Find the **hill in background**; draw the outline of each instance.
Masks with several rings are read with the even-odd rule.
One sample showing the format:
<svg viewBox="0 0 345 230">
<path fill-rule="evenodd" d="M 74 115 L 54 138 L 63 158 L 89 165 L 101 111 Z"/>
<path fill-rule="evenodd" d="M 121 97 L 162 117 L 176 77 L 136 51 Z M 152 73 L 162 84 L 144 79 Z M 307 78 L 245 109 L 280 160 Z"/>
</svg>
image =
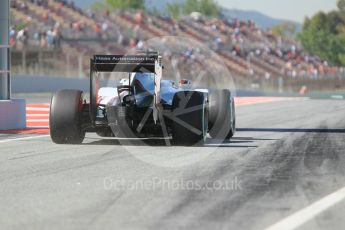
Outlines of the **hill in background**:
<svg viewBox="0 0 345 230">
<path fill-rule="evenodd" d="M 302 28 L 302 26 L 300 23 L 287 20 L 278 19 L 270 17 L 257 11 L 249 11 L 233 9 L 228 9 L 224 8 L 223 11 L 224 16 L 228 18 L 237 18 L 241 20 L 251 20 L 255 22 L 259 27 L 264 28 L 269 28 L 282 23 L 285 22 L 289 22 L 293 23 L 296 27 L 296 32 L 300 32 Z"/>
</svg>

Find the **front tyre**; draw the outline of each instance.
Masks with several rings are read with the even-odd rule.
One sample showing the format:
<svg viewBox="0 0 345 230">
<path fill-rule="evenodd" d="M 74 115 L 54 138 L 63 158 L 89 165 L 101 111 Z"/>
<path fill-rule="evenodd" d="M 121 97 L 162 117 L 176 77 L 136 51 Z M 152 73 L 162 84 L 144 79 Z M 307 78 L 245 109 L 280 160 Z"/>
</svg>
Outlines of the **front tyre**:
<svg viewBox="0 0 345 230">
<path fill-rule="evenodd" d="M 63 90 L 56 93 L 52 98 L 50 108 L 50 117 L 49 121 L 50 125 L 50 135 L 53 142 L 57 144 L 80 144 L 83 142 L 85 135 L 85 131 L 82 130 L 82 109 L 83 105 L 82 98 L 82 91 L 76 90 Z"/>
</svg>

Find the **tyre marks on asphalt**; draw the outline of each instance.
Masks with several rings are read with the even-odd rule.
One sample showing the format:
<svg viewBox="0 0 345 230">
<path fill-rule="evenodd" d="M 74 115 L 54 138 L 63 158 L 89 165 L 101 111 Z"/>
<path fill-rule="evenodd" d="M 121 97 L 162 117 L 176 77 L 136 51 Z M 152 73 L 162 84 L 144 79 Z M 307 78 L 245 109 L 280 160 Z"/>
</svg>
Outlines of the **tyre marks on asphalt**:
<svg viewBox="0 0 345 230">
<path fill-rule="evenodd" d="M 331 132 L 326 132 L 330 128 L 326 124 L 322 124 L 319 129 L 315 129 L 316 133 L 306 133 L 302 135 L 297 134 L 285 140 L 280 141 L 274 145 L 275 151 L 268 151 L 277 155 L 281 159 L 285 161 L 278 162 L 275 160 L 269 163 L 276 168 L 272 172 L 271 182 L 269 186 L 272 191 L 274 187 L 279 189 L 277 194 L 283 194 L 283 191 L 291 191 L 304 197 L 307 206 L 291 214 L 274 224 L 265 229 L 270 230 L 289 230 L 302 229 L 308 224 L 315 224 L 321 229 L 328 228 L 328 223 L 318 216 L 326 213 L 336 205 L 341 203 L 344 204 L 345 198 L 345 187 L 339 188 L 339 182 L 343 187 L 344 175 L 344 162 L 343 151 L 341 147 L 345 137 L 344 135 L 335 134 Z M 283 141 L 287 142 L 283 145 L 278 145 Z M 316 132 L 319 130 L 324 130 L 324 132 Z M 306 229 L 315 229 L 309 227 Z M 285 146 L 291 146 L 286 148 Z"/>
</svg>

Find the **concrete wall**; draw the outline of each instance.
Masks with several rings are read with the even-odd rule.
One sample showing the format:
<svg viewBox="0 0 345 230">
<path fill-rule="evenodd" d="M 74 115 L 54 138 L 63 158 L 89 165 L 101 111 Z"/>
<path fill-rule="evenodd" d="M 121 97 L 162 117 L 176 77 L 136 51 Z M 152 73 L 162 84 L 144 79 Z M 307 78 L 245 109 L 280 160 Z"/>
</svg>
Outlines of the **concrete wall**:
<svg viewBox="0 0 345 230">
<path fill-rule="evenodd" d="M 90 85 L 89 78 L 75 78 L 53 77 L 31 76 L 12 75 L 12 93 L 50 93 L 58 91 L 64 89 L 78 89 L 84 92 L 88 93 Z M 280 94 L 276 92 L 265 92 L 258 90 L 252 90 L 236 89 L 236 96 L 242 97 L 249 96 L 298 96 L 298 94 L 294 94 L 288 93 L 284 94 Z M 104 86 L 114 87 L 117 85 L 117 81 L 113 80 L 109 81 L 104 80 L 100 82 L 101 87 Z"/>
<path fill-rule="evenodd" d="M 26 127 L 26 107 L 25 100 L 23 99 L 14 99 L 10 100 L 0 100 L 0 130 L 22 129 Z"/>
<path fill-rule="evenodd" d="M 10 84 L 9 80 L 10 72 L 9 73 L 10 68 L 9 49 L 9 25 L 10 21 L 9 18 L 10 14 L 9 9 L 9 0 L 1 0 L 0 13 L 0 100 L 5 100 L 10 99 Z"/>
<path fill-rule="evenodd" d="M 38 93 L 55 92 L 59 90 L 66 89 L 77 89 L 81 90 L 85 92 L 89 92 L 89 78 L 73 78 L 51 77 L 34 76 L 30 76 L 12 75 L 12 93 Z M 239 90 L 236 92 L 237 96 L 261 96 L 265 95 L 261 92 L 257 92 L 244 90 Z M 113 87 L 117 85 L 117 82 L 115 80 L 107 81 L 101 81 L 101 86 L 111 86 Z"/>
<path fill-rule="evenodd" d="M 90 86 L 89 82 L 89 78 L 81 78 L 83 79 L 75 78 L 49 77 L 31 76 L 27 76 L 13 75 L 12 78 L 12 93 L 34 93 L 55 92 L 64 89 L 77 89 L 81 90 L 85 92 L 89 92 L 89 88 Z M 101 80 L 101 86 L 111 85 L 112 86 L 116 86 L 116 81 L 113 80 L 108 82 L 109 81 Z"/>
</svg>

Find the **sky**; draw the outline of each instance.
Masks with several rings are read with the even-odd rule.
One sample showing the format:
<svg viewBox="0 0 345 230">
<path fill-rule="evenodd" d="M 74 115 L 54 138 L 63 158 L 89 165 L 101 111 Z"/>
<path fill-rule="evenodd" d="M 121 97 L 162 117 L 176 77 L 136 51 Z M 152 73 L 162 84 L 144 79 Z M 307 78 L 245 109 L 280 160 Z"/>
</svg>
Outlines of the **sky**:
<svg viewBox="0 0 345 230">
<path fill-rule="evenodd" d="M 305 16 L 311 16 L 319 11 L 329 11 L 337 8 L 336 5 L 337 0 L 216 0 L 220 5 L 230 9 L 237 8 L 235 9 L 249 10 L 253 10 L 258 11 L 272 17 L 280 19 L 286 19 L 295 21 L 300 22 L 304 21 Z"/>
</svg>

